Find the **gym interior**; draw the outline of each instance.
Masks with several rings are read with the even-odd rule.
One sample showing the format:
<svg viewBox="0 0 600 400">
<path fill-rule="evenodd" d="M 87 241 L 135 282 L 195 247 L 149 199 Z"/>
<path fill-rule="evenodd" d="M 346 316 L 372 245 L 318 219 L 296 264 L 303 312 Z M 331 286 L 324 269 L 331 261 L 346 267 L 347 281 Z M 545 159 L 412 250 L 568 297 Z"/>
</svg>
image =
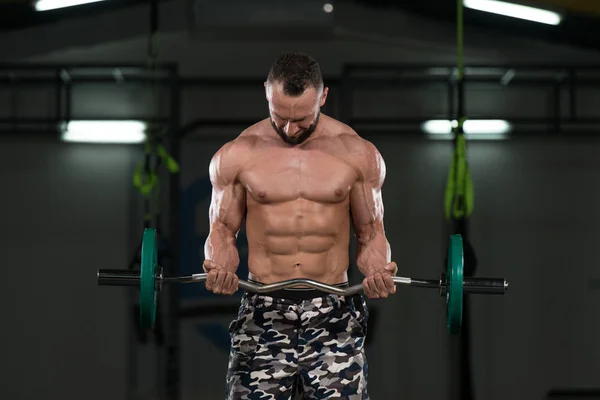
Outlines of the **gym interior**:
<svg viewBox="0 0 600 400">
<path fill-rule="evenodd" d="M 3 266 L 0 399 L 223 400 L 230 340 L 228 328 L 238 309 L 242 291 L 228 297 L 207 292 L 202 283 L 163 285 L 156 304 L 156 320 L 151 329 L 140 328 L 140 288 L 97 284 L 99 269 L 140 270 L 142 234 L 148 228 L 157 230 L 158 261 L 165 277 L 201 274 L 211 198 L 209 163 L 215 152 L 249 126 L 269 116 L 263 83 L 273 60 L 283 51 L 303 51 L 318 59 L 330 94 L 321 112 L 346 123 L 380 150 L 387 172 L 383 192 L 386 233 L 399 276 L 436 280 L 447 271 L 449 237 L 460 234 L 467 246 L 463 276 L 501 278 L 510 285 L 503 295 L 463 294 L 461 332 L 448 332 L 448 298 L 437 289 L 399 285 L 396 295 L 370 301 L 367 348 L 370 399 L 485 400 L 600 399 L 600 155 L 600 45 L 597 40 L 600 5 L 584 0 L 437 1 L 357 0 L 279 2 L 275 0 L 108 0 L 76 4 L 47 0 L 16 0 L 0 4 L 0 144 Z M 240 280 L 248 273 L 245 229 L 238 236 Z M 352 242 L 349 273 L 351 284 L 361 283 Z M 463 212 L 456 211 L 451 196 L 462 198 Z M 538 20 L 534 11 L 546 10 Z"/>
</svg>

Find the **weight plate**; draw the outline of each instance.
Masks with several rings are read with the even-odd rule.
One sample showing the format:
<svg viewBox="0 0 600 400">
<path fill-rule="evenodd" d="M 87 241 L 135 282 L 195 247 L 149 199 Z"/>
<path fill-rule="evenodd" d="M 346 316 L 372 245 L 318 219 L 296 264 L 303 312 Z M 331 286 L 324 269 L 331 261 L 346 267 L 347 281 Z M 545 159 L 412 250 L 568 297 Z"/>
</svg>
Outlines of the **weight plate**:
<svg viewBox="0 0 600 400">
<path fill-rule="evenodd" d="M 156 234 L 156 230 L 152 228 L 146 228 L 143 233 L 141 251 L 140 276 L 140 322 L 143 329 L 150 329 L 154 326 L 157 306 L 156 273 L 158 260 L 158 256 Z"/>
<path fill-rule="evenodd" d="M 464 260 L 462 235 L 450 235 L 450 241 L 448 249 L 448 259 L 446 279 L 447 324 L 447 329 L 450 334 L 460 333 L 462 322 L 463 296 L 463 282 Z"/>
</svg>

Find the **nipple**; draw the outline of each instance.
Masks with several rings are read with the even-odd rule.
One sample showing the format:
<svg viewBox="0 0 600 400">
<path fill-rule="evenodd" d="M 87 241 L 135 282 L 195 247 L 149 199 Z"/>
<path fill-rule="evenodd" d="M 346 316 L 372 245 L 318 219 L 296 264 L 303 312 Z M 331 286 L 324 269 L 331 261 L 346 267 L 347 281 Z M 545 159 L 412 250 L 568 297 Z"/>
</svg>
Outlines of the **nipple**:
<svg viewBox="0 0 600 400">
<path fill-rule="evenodd" d="M 260 191 L 258 194 L 260 198 L 264 198 L 266 194 L 265 191 Z"/>
<path fill-rule="evenodd" d="M 342 194 L 342 190 L 340 188 L 336 188 L 338 189 L 335 189 L 335 195 L 337 196 L 341 196 Z"/>
</svg>

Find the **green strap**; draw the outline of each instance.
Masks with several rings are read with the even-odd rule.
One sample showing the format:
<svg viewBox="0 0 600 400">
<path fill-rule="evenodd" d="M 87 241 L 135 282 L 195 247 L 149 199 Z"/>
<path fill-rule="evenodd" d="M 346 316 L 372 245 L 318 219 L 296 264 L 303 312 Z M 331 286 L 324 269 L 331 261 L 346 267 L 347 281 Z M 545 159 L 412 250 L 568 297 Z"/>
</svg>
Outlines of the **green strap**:
<svg viewBox="0 0 600 400">
<path fill-rule="evenodd" d="M 148 197 L 159 188 L 159 176 L 158 167 L 160 164 L 165 165 L 168 171 L 174 174 L 179 172 L 180 168 L 174 158 L 170 156 L 164 146 L 160 144 L 161 137 L 167 135 L 168 131 L 165 129 L 158 134 L 154 128 L 147 130 L 144 160 L 139 162 L 136 166 L 133 177 L 133 184 L 143 196 Z M 157 74 L 156 61 L 158 57 L 159 39 L 159 32 L 152 32 L 149 38 L 148 66 L 155 79 Z M 155 108 L 159 107 L 158 103 L 159 93 L 157 85 L 153 85 L 153 98 L 157 103 Z M 147 219 L 152 217 L 147 215 Z"/>
<path fill-rule="evenodd" d="M 135 187 L 139 190 L 140 194 L 146 197 L 150 196 L 153 190 L 157 187 L 159 183 L 159 179 L 158 175 L 155 171 L 146 169 L 143 162 L 139 162 L 136 166 L 135 171 L 133 177 L 133 183 Z"/>
<path fill-rule="evenodd" d="M 456 138 L 456 145 L 449 171 L 446 187 L 444 205 L 445 217 L 448 221 L 467 218 L 472 214 L 474 203 L 474 191 L 470 172 L 466 156 L 466 141 L 463 134 L 459 134 Z"/>
<path fill-rule="evenodd" d="M 474 192 L 469 168 L 466 156 L 466 141 L 463 126 L 467 119 L 464 113 L 464 109 L 463 104 L 459 104 L 459 114 L 457 120 L 457 126 L 453 129 L 455 136 L 455 145 L 454 152 L 449 170 L 445 193 L 444 204 L 444 210 L 445 218 L 449 221 L 468 218 L 472 213 L 474 205 Z M 463 41 L 464 32 L 463 29 L 463 0 L 457 0 L 457 64 L 458 74 L 457 79 L 459 90 L 462 90 L 462 86 L 464 78 Z M 459 101 L 462 101 L 462 95 Z"/>
<path fill-rule="evenodd" d="M 180 168 L 178 163 L 167 153 L 166 149 L 162 145 L 158 145 L 156 150 L 157 152 L 158 157 L 162 160 L 163 164 L 167 167 L 168 171 L 174 174 L 179 172 Z"/>
<path fill-rule="evenodd" d="M 164 146 L 160 145 L 153 146 L 148 142 L 146 145 L 146 155 L 145 160 L 137 163 L 133 177 L 133 183 L 143 196 L 149 196 L 159 183 L 159 173 L 157 168 L 146 165 L 146 160 L 156 158 L 158 158 L 166 167 L 169 172 L 174 174 L 179 172 L 180 170 L 179 164 L 169 155 Z"/>
</svg>

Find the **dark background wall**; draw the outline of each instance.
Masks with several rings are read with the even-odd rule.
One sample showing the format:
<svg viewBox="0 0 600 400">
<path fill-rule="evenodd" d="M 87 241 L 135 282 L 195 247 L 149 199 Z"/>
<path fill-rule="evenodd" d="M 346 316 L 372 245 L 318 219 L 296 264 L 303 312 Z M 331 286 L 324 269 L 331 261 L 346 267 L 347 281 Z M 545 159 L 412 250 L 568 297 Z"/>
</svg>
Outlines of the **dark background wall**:
<svg viewBox="0 0 600 400">
<path fill-rule="evenodd" d="M 59 143 L 53 135 L 17 135 L 8 133 L 0 138 L 1 205 L 4 212 L 1 234 L 4 286 L 0 296 L 3 307 L 0 397 L 8 399 L 66 398 L 125 399 L 133 381 L 128 374 L 131 355 L 136 362 L 135 399 L 164 399 L 165 350 L 147 343 L 128 347 L 133 334 L 127 289 L 96 287 L 95 274 L 98 268 L 126 268 L 140 239 L 142 199 L 132 186 L 131 177 L 144 149 L 138 145 L 83 145 Z M 552 135 L 551 127 L 543 125 L 539 136 L 516 136 L 508 141 L 469 141 L 468 156 L 475 187 L 475 207 L 470 234 L 479 262 L 478 275 L 506 277 L 511 285 L 506 297 L 478 296 L 472 298 L 472 348 L 476 399 L 540 399 L 552 387 L 600 387 L 597 372 L 599 353 L 598 291 L 591 290 L 590 280 L 599 278 L 597 243 L 600 238 L 599 146 L 597 139 Z M 162 6 L 160 60 L 177 63 L 184 78 L 249 78 L 249 83 L 224 87 L 187 86 L 182 90 L 181 119 L 184 124 L 200 118 L 256 120 L 267 116 L 262 81 L 275 55 L 290 47 L 315 54 L 329 78 L 338 79 L 346 62 L 392 62 L 440 66 L 454 63 L 453 27 L 402 14 L 339 5 L 331 23 L 316 16 L 309 37 L 287 30 L 276 36 L 274 21 L 256 21 L 240 29 L 227 13 L 216 13 L 209 28 L 190 18 L 186 2 L 171 1 Z M 402 275 L 436 279 L 441 271 L 448 232 L 443 217 L 443 191 L 452 152 L 450 141 L 428 140 L 417 132 L 373 135 L 368 128 L 358 131 L 378 146 L 387 163 L 388 176 L 384 189 L 386 230 Z M 451 387 L 450 340 L 445 332 L 444 302 L 435 291 L 402 287 L 392 299 L 369 302 L 376 315 L 368 348 L 372 399 L 447 399 Z M 7 61 L 41 63 L 144 63 L 147 46 L 145 5 L 0 35 Z M 216 150 L 244 128 L 207 126 L 193 130 L 181 145 L 181 273 L 199 272 L 208 221 L 207 163 Z M 182 319 L 182 399 L 222 399 L 227 355 L 226 329 L 232 314 Z M 594 64 L 599 58 L 596 53 L 473 28 L 467 30 L 467 60 L 474 63 Z M 73 117 L 167 116 L 170 104 L 167 90 L 160 90 L 157 104 L 146 85 L 129 83 L 73 84 Z M 357 91 L 353 107 L 356 116 L 368 118 L 408 117 L 445 118 L 448 114 L 446 85 L 423 84 L 379 89 L 367 87 Z M 554 113 L 554 85 L 503 86 L 498 82 L 468 86 L 467 107 L 471 115 L 550 118 Z M 0 85 L 0 118 L 29 116 L 48 117 L 56 110 L 53 86 Z M 184 288 L 181 303 L 187 307 L 219 301 L 235 305 L 237 299 L 215 299 L 195 284 Z M 588 85 L 576 91 L 580 116 L 597 117 L 597 87 Z M 339 87 L 333 87 L 328 113 L 338 115 L 342 98 Z M 567 115 L 570 92 L 563 88 L 561 111 Z"/>
<path fill-rule="evenodd" d="M 30 399 L 45 397 L 77 398 L 83 396 L 99 399 L 122 395 L 126 373 L 125 297 L 123 291 L 97 291 L 95 281 L 95 269 L 123 266 L 129 252 L 128 237 L 130 204 L 128 171 L 132 164 L 134 151 L 125 147 L 64 146 L 54 140 L 2 138 L 0 146 L 3 220 L 1 233 L 4 285 L 0 295 L 3 318 L 1 334 L 2 352 L 0 391 L 3 398 Z"/>
</svg>

